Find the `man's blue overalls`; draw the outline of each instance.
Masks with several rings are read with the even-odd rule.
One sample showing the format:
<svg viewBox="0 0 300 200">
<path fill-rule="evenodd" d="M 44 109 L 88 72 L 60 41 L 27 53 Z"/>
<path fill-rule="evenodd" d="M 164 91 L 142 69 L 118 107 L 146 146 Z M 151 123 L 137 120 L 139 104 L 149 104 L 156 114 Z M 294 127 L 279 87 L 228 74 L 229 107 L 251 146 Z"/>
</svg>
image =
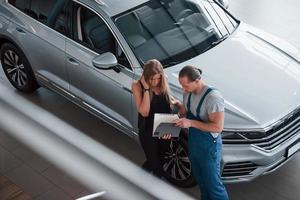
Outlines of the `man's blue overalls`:
<svg viewBox="0 0 300 200">
<path fill-rule="evenodd" d="M 220 166 L 222 151 L 222 142 L 220 134 L 216 139 L 209 132 L 205 132 L 195 128 L 190 127 L 189 130 L 188 144 L 189 150 L 189 158 L 191 162 L 193 175 L 194 175 L 200 187 L 201 195 L 201 200 L 228 200 L 228 195 L 224 186 L 221 180 L 220 173 Z M 191 111 L 191 94 L 189 94 L 187 105 L 187 119 L 202 121 L 200 117 L 200 110 L 204 100 L 207 95 L 213 89 L 209 87 L 201 99 L 198 106 L 196 110 L 197 115 L 195 117 Z"/>
</svg>

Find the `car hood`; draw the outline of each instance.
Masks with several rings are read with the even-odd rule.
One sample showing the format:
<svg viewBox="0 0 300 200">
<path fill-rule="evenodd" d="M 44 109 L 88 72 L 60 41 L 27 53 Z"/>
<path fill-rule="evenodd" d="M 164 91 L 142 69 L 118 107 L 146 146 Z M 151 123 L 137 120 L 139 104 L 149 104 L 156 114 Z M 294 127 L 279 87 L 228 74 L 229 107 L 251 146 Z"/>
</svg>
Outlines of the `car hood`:
<svg viewBox="0 0 300 200">
<path fill-rule="evenodd" d="M 300 67 L 298 59 L 299 51 L 290 45 L 270 35 L 241 22 L 236 31 L 220 44 L 201 55 L 172 67 L 165 69 L 167 75 L 174 95 L 179 98 L 183 98 L 178 81 L 178 74 L 181 68 L 186 65 L 193 65 L 203 69 L 203 80 L 208 84 L 218 89 L 222 94 L 225 100 L 225 129 L 235 129 L 256 128 L 260 129 L 270 125 L 286 115 L 292 111 L 300 105 Z"/>
</svg>

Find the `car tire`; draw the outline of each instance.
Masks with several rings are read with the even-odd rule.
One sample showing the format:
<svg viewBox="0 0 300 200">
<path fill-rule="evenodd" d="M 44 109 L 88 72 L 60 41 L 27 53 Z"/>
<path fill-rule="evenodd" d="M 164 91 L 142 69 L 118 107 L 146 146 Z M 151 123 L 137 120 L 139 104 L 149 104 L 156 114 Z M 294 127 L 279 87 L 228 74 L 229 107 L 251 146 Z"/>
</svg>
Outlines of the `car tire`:
<svg viewBox="0 0 300 200">
<path fill-rule="evenodd" d="M 188 148 L 187 137 L 182 137 L 182 136 L 178 138 L 172 138 L 168 143 L 168 147 L 164 149 L 161 153 L 161 158 L 163 170 L 163 174 L 164 178 L 168 180 L 171 183 L 179 187 L 187 188 L 192 187 L 196 185 L 196 181 L 192 174 L 191 165 L 191 164 L 188 157 Z"/>
<path fill-rule="evenodd" d="M 31 93 L 33 92 L 39 87 L 34 76 L 32 69 L 26 57 L 22 51 L 14 45 L 10 43 L 6 43 L 2 45 L 0 52 L 1 65 L 2 65 L 4 72 L 6 76 L 12 85 L 17 89 L 23 92 L 27 93 Z"/>
</svg>

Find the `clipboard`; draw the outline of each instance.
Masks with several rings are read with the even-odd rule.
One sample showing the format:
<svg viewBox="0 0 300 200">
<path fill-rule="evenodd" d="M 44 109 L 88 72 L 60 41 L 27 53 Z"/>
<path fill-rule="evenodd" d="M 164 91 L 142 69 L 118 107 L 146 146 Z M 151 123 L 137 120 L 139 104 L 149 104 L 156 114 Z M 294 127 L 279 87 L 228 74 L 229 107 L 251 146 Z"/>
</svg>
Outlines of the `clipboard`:
<svg viewBox="0 0 300 200">
<path fill-rule="evenodd" d="M 174 122 L 172 121 L 179 119 L 178 115 L 176 114 L 175 114 L 156 113 L 155 112 L 154 119 L 153 132 L 152 136 L 155 137 L 161 137 L 166 134 L 171 134 L 172 137 L 179 137 L 179 136 L 181 129 L 180 127 L 176 127 Z"/>
</svg>

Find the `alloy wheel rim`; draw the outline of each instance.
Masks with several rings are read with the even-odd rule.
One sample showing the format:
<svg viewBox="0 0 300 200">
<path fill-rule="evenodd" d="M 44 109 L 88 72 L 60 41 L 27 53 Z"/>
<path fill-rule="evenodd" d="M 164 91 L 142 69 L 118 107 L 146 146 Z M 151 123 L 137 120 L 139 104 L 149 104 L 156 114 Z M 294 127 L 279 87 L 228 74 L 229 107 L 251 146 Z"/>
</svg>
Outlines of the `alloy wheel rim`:
<svg viewBox="0 0 300 200">
<path fill-rule="evenodd" d="M 164 154 L 163 170 L 173 178 L 173 179 L 178 180 L 186 180 L 191 174 L 191 165 L 189 160 L 187 151 L 183 148 L 177 140 L 171 140 L 171 142 L 168 150 Z"/>
<path fill-rule="evenodd" d="M 4 67 L 8 75 L 12 81 L 20 87 L 22 87 L 26 85 L 28 80 L 27 74 L 26 74 L 24 65 L 18 55 L 14 51 L 10 50 L 9 50 L 5 52 L 4 55 L 3 61 Z"/>
</svg>

